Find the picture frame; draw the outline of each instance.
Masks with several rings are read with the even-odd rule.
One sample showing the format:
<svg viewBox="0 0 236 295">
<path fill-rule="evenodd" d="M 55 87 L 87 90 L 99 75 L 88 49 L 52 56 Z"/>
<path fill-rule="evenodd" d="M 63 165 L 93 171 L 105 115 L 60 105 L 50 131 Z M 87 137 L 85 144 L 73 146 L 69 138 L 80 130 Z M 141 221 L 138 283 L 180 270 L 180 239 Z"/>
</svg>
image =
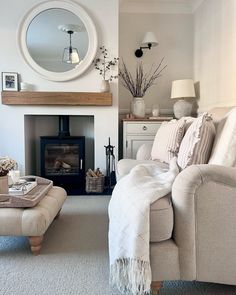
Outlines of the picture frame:
<svg viewBox="0 0 236 295">
<path fill-rule="evenodd" d="M 2 91 L 17 91 L 19 90 L 18 73 L 14 72 L 2 72 Z"/>
</svg>

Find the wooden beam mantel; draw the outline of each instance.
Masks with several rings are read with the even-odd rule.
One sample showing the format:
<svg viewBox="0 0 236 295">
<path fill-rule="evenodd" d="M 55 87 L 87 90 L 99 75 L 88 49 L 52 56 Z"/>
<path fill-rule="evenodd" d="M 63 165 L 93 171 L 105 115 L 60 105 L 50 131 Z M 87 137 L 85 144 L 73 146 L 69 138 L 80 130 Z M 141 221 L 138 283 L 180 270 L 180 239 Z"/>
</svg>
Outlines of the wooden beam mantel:
<svg viewBox="0 0 236 295">
<path fill-rule="evenodd" d="M 88 92 L 38 92 L 24 91 L 20 92 L 6 91 L 2 91 L 2 104 L 7 105 L 58 105 L 81 106 L 112 106 L 112 93 Z"/>
</svg>

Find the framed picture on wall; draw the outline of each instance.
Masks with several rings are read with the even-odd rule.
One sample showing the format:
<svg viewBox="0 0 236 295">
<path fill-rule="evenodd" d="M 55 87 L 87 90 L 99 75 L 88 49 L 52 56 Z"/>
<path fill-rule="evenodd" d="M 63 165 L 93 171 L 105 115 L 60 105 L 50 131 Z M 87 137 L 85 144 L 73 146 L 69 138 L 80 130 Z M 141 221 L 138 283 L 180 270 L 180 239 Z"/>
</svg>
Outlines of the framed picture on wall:
<svg viewBox="0 0 236 295">
<path fill-rule="evenodd" d="M 18 91 L 18 73 L 12 72 L 2 72 L 2 90 L 5 91 Z"/>
</svg>

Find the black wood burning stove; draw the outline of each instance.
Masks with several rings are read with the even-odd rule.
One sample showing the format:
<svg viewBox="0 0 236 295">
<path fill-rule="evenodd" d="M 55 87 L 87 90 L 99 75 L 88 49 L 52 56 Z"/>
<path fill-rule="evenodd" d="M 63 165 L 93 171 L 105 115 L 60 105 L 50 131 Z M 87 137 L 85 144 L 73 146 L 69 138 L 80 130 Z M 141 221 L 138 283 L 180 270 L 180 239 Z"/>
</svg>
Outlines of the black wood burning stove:
<svg viewBox="0 0 236 295">
<path fill-rule="evenodd" d="M 59 131 L 58 136 L 44 136 L 40 137 L 41 149 L 41 176 L 52 180 L 54 184 L 65 188 L 68 194 L 79 194 L 84 192 L 85 182 L 85 136 L 70 136 L 69 127 L 69 116 L 59 116 Z"/>
</svg>

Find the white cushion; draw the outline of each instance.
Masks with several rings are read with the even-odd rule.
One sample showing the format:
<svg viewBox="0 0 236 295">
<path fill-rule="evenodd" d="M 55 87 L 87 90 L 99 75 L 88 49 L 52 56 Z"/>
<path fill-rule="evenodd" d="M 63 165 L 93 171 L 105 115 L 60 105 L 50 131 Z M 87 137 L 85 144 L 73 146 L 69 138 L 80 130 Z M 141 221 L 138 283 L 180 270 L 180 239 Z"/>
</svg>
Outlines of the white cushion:
<svg viewBox="0 0 236 295">
<path fill-rule="evenodd" d="M 131 169 L 137 165 L 142 164 L 155 164 L 157 165 L 157 169 L 162 172 L 167 172 L 169 168 L 168 164 L 162 162 L 149 160 L 144 160 L 126 159 L 122 159 L 118 161 L 116 170 L 116 174 L 117 180 L 120 180 L 121 178 L 129 173 Z"/>
<path fill-rule="evenodd" d="M 195 164 L 202 164 L 207 163 L 209 158 L 212 147 L 213 142 L 215 135 L 215 128 L 211 117 L 205 112 L 204 114 L 194 120 L 194 121 L 187 130 L 181 143 L 178 155 L 178 163 L 179 167 L 183 169 L 190 165 Z"/>
<path fill-rule="evenodd" d="M 160 128 L 158 129 L 154 140 L 152 149 L 151 154 L 151 159 L 154 160 L 158 160 L 162 162 L 169 163 L 172 158 L 177 155 L 179 148 L 181 142 L 184 135 L 185 129 L 185 121 L 183 120 L 173 120 L 169 122 L 163 122 Z"/>
<path fill-rule="evenodd" d="M 211 155 L 209 160 L 209 164 L 224 165 L 222 166 L 235 167 L 236 165 L 236 108 L 233 108 L 219 123 L 217 127 L 216 137 L 214 143 Z"/>
</svg>

